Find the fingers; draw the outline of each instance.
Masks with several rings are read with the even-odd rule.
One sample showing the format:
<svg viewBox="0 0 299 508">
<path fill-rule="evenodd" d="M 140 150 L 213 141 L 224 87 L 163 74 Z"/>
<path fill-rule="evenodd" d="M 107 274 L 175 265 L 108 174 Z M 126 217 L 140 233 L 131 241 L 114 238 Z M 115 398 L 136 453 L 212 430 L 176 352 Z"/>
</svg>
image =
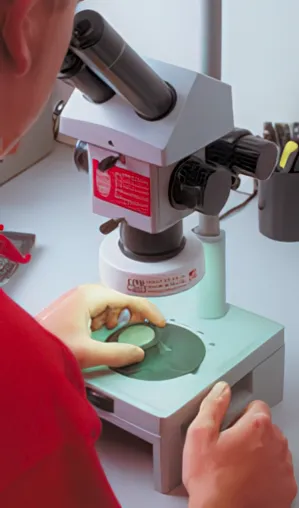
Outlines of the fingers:
<svg viewBox="0 0 299 508">
<path fill-rule="evenodd" d="M 91 318 L 94 319 L 101 315 L 106 308 L 115 311 L 115 316 L 121 310 L 128 309 L 131 315 L 131 321 L 136 322 L 140 315 L 140 321 L 148 320 L 153 324 L 160 327 L 165 326 L 165 318 L 157 307 L 145 298 L 126 295 L 99 285 L 87 285 L 80 287 L 80 290 L 84 296 Z"/>
<path fill-rule="evenodd" d="M 277 442 L 280 442 L 280 449 L 278 452 L 280 461 L 284 461 L 288 464 L 292 466 L 293 465 L 292 460 L 292 456 L 289 449 L 289 445 L 288 440 L 279 428 L 278 426 L 274 425 L 272 425 L 272 433 Z"/>
<path fill-rule="evenodd" d="M 101 343 L 90 339 L 84 342 L 84 349 L 81 356 L 80 366 L 84 369 L 103 365 L 114 368 L 117 368 L 141 362 L 144 358 L 144 352 L 142 349 L 132 345 L 120 343 Z"/>
<path fill-rule="evenodd" d="M 108 311 L 110 309 L 105 309 L 102 313 L 92 319 L 91 324 L 91 330 L 94 331 L 98 330 L 104 326 L 108 326 L 105 324 L 107 323 Z"/>
<path fill-rule="evenodd" d="M 229 385 L 223 382 L 221 382 L 216 384 L 207 396 L 202 403 L 198 414 L 190 426 L 188 432 L 195 432 L 205 436 L 208 441 L 218 439 L 222 423 L 230 403 L 231 399 L 231 393 Z"/>
<path fill-rule="evenodd" d="M 107 307 L 102 313 L 92 319 L 92 331 L 98 330 L 104 326 L 106 326 L 107 329 L 111 329 L 115 328 L 118 324 L 119 317 L 122 311 L 122 309 L 118 308 L 112 308 Z"/>
<path fill-rule="evenodd" d="M 149 321 L 153 324 L 159 327 L 164 327 L 166 323 L 164 317 L 158 308 L 148 300 L 144 298 L 132 297 L 127 297 L 126 307 L 129 311 L 131 315 L 131 322 L 143 321 L 147 319 Z"/>
<path fill-rule="evenodd" d="M 267 404 L 261 401 L 254 401 L 249 405 L 244 413 L 236 423 L 231 427 L 223 432 L 221 440 L 222 439 L 223 444 L 227 444 L 229 448 L 242 446 L 246 442 L 254 446 L 259 445 L 261 440 L 265 435 L 269 435 L 272 430 L 271 411 Z M 255 439 L 251 440 L 253 436 Z"/>
<path fill-rule="evenodd" d="M 248 423 L 251 423 L 257 427 L 260 427 L 260 423 L 266 423 L 268 420 L 271 425 L 271 411 L 268 405 L 262 401 L 254 401 L 250 403 L 244 413 L 239 420 L 235 423 L 234 428 L 238 430 L 239 429 L 243 429 L 247 427 Z"/>
<path fill-rule="evenodd" d="M 117 327 L 119 323 L 119 319 L 123 311 L 123 308 L 107 308 L 103 313 L 96 317 L 92 320 L 91 329 L 93 331 L 98 330 L 104 326 L 108 329 L 111 330 Z M 143 317 L 140 313 L 136 313 L 131 315 L 129 321 L 131 324 L 136 323 L 141 323 L 145 321 Z"/>
</svg>

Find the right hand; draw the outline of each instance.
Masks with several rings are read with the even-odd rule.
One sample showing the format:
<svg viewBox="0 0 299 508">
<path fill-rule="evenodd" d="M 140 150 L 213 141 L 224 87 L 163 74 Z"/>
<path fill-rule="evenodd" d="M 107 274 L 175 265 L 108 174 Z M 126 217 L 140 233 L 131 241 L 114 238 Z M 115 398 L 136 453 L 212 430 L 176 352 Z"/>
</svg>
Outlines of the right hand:
<svg viewBox="0 0 299 508">
<path fill-rule="evenodd" d="M 226 430 L 221 432 L 221 425 L 231 400 L 231 392 L 229 386 L 225 383 L 218 383 L 203 401 L 197 416 L 188 429 L 183 458 L 183 481 L 190 498 L 190 507 L 199 508 L 207 507 L 236 508 L 290 508 L 297 494 L 297 486 L 294 474 L 292 458 L 286 439 L 278 428 L 272 423 L 270 409 L 265 403 L 258 401 L 251 403 L 243 415 L 233 426 Z"/>
</svg>

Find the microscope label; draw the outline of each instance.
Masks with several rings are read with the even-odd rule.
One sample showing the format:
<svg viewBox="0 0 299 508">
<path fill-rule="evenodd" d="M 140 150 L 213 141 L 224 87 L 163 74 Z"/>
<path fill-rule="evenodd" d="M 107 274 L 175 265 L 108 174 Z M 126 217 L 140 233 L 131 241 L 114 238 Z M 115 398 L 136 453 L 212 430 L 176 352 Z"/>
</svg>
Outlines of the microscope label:
<svg viewBox="0 0 299 508">
<path fill-rule="evenodd" d="M 95 197 L 101 200 L 118 206 L 125 209 L 130 210 L 145 216 L 151 216 L 151 203 L 150 178 L 122 168 L 115 166 L 104 172 L 99 169 L 99 162 L 93 159 L 93 193 Z"/>
<path fill-rule="evenodd" d="M 198 276 L 197 269 L 194 268 L 187 273 L 181 273 L 165 276 L 157 276 L 140 278 L 132 277 L 127 279 L 127 291 L 137 295 L 158 295 L 162 293 L 165 294 L 179 291 L 193 285 Z"/>
</svg>

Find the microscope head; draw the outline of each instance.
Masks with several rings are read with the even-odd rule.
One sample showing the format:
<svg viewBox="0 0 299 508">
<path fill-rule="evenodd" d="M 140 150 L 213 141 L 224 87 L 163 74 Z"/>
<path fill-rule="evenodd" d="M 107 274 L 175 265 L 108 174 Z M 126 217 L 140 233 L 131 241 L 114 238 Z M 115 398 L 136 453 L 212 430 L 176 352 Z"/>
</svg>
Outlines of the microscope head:
<svg viewBox="0 0 299 508">
<path fill-rule="evenodd" d="M 234 128 L 231 86 L 199 73 L 154 60 L 143 60 L 97 12 L 86 9 L 76 14 L 71 43 L 60 73 L 59 77 L 77 88 L 73 93 L 62 113 L 60 123 L 61 133 L 82 141 L 87 148 L 93 198 L 93 212 L 114 219 L 122 219 L 131 226 L 148 233 L 159 233 L 173 226 L 195 210 L 208 215 L 218 215 L 226 203 L 237 173 L 243 171 L 239 164 L 240 160 L 246 163 L 246 175 L 256 170 L 256 157 L 250 158 L 254 143 L 248 144 L 250 135 L 247 131 L 232 132 Z M 274 169 L 278 151 L 267 143 L 266 168 Z M 244 159 L 236 156 L 236 147 L 242 137 Z"/>
<path fill-rule="evenodd" d="M 190 214 L 194 210 L 174 208 L 169 199 L 169 187 L 174 168 L 184 160 L 233 129 L 232 89 L 226 84 L 193 71 L 150 59 L 142 60 L 98 13 L 89 10 L 79 12 L 75 17 L 73 35 L 69 51 L 61 71 L 60 78 L 70 81 L 77 87 L 62 112 L 60 124 L 60 132 L 84 142 L 88 145 L 89 164 L 93 191 L 93 208 L 95 213 L 112 218 L 124 218 L 131 226 L 153 233 L 164 230 Z M 224 205 L 230 188 L 230 176 L 220 171 L 220 188 L 214 199 Z M 221 180 L 226 181 L 224 196 L 221 187 Z"/>
</svg>

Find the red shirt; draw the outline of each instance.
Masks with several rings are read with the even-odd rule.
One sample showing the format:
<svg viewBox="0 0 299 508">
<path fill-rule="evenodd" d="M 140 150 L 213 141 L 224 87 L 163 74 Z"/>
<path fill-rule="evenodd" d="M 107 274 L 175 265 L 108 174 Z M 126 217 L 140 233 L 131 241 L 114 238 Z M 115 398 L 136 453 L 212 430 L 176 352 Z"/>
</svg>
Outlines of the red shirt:
<svg viewBox="0 0 299 508">
<path fill-rule="evenodd" d="M 94 410 L 86 398 L 82 376 L 78 364 L 70 351 L 55 337 L 46 331 L 31 317 L 11 300 L 0 289 L 0 486 L 0 508 L 120 508 L 96 456 L 95 443 L 100 433 L 100 422 Z"/>
</svg>

